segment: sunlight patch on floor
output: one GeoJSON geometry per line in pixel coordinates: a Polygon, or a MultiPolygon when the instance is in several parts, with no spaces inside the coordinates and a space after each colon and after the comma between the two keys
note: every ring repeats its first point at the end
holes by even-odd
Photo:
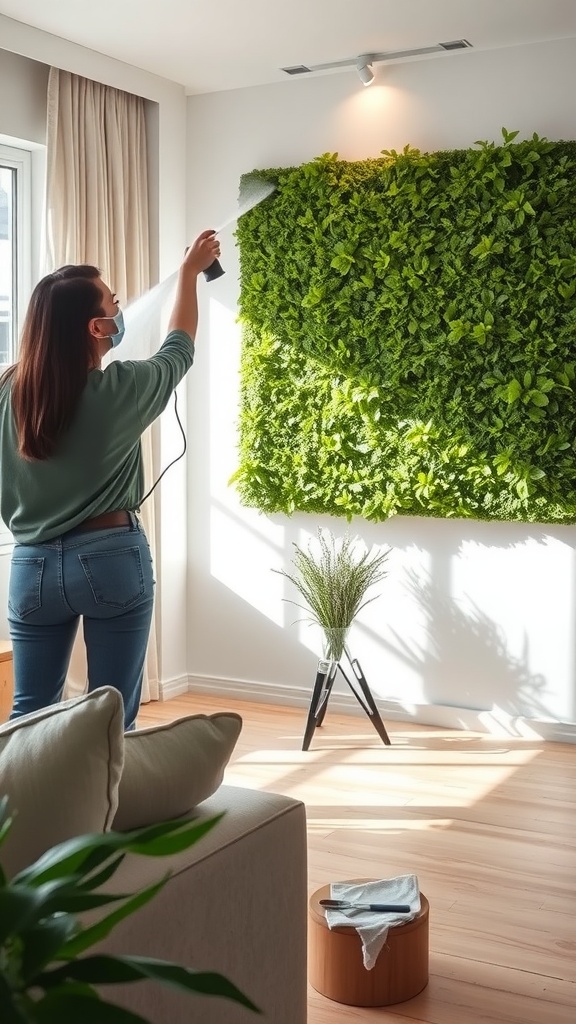
{"type": "Polygon", "coordinates": [[[478,760],[478,752],[454,750],[450,752],[418,750],[410,760],[404,750],[400,765],[394,762],[394,750],[388,747],[385,751],[352,749],[340,752],[321,750],[304,753],[285,750],[257,750],[240,756],[227,768],[226,779],[228,784],[276,790],[306,803],[349,808],[406,806],[458,808],[471,806],[507,781],[519,767],[527,765],[538,752],[534,750],[515,750],[504,758],[493,754],[489,762],[478,760]],[[454,764],[454,778],[446,779],[446,765],[454,764]]]}
{"type": "Polygon", "coordinates": [[[408,831],[436,831],[449,828],[455,819],[449,818],[442,819],[438,818],[431,819],[381,818],[354,816],[338,817],[340,816],[318,818],[312,813],[307,815],[308,831],[310,835],[321,834],[325,835],[334,830],[344,829],[348,832],[354,831],[373,834],[390,833],[404,833],[408,831]]]}

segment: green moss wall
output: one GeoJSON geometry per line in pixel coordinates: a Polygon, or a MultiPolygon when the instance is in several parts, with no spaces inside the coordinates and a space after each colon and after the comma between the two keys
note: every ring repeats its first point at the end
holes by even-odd
{"type": "Polygon", "coordinates": [[[381,520],[394,514],[563,523],[576,522],[576,351],[576,142],[520,141],[504,129],[502,146],[481,142],[464,151],[383,153],[381,159],[346,163],[330,153],[299,167],[259,172],[278,185],[273,195],[239,220],[237,231],[241,272],[240,314],[243,326],[239,467],[234,479],[243,503],[271,513],[300,511],[381,520]]]}

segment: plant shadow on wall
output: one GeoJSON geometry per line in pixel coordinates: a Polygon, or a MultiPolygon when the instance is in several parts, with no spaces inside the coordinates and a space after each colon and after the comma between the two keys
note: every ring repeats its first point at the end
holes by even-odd
{"type": "Polygon", "coordinates": [[[406,147],[404,153],[385,153],[381,159],[349,163],[330,153],[300,167],[265,172],[278,183],[277,193],[238,221],[241,277],[240,309],[243,326],[239,469],[234,477],[243,503],[269,513],[298,511],[380,521],[396,514],[569,524],[576,521],[576,466],[573,447],[576,425],[574,334],[576,323],[576,143],[533,138],[514,143],[517,133],[503,130],[503,145],[479,142],[476,149],[427,154],[406,147]]]}
{"type": "Polygon", "coordinates": [[[463,608],[442,587],[424,574],[409,570],[405,573],[406,589],[426,613],[428,621],[426,646],[406,642],[405,638],[392,631],[399,656],[416,668],[423,681],[424,690],[436,704],[446,704],[477,711],[491,711],[495,705],[510,717],[549,718],[550,711],[546,704],[547,681],[541,673],[532,673],[529,668],[530,648],[526,638],[522,654],[515,656],[509,652],[503,628],[469,598],[463,608]],[[450,686],[451,698],[442,697],[447,678],[460,680],[457,704],[454,699],[454,683],[450,686]]]}

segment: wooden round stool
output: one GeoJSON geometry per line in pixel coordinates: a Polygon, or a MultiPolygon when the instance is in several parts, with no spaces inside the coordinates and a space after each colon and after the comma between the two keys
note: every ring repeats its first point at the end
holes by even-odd
{"type": "MultiPolygon", "coordinates": [[[[429,904],[426,898],[420,893],[421,908],[417,916],[408,923],[391,927],[384,945],[372,970],[367,970],[363,963],[361,937],[352,925],[328,929],[325,910],[319,904],[319,899],[330,898],[330,886],[326,885],[312,894],[309,901],[309,979],[313,988],[326,997],[338,1002],[356,1006],[383,1006],[405,1001],[417,995],[428,984],[428,936],[429,904]]],[[[367,881],[355,879],[348,884],[367,881]]]]}

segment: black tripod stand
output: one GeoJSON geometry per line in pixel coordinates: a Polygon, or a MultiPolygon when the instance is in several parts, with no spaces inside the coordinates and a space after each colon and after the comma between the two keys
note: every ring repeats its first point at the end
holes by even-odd
{"type": "Polygon", "coordinates": [[[346,647],[344,647],[343,655],[346,659],[347,667],[343,666],[342,660],[319,659],[302,746],[303,751],[308,751],[315,728],[320,727],[324,720],[331,691],[338,671],[340,671],[343,677],[385,744],[390,746],[391,742],[361,667],[357,659],[352,659],[346,647]]]}

